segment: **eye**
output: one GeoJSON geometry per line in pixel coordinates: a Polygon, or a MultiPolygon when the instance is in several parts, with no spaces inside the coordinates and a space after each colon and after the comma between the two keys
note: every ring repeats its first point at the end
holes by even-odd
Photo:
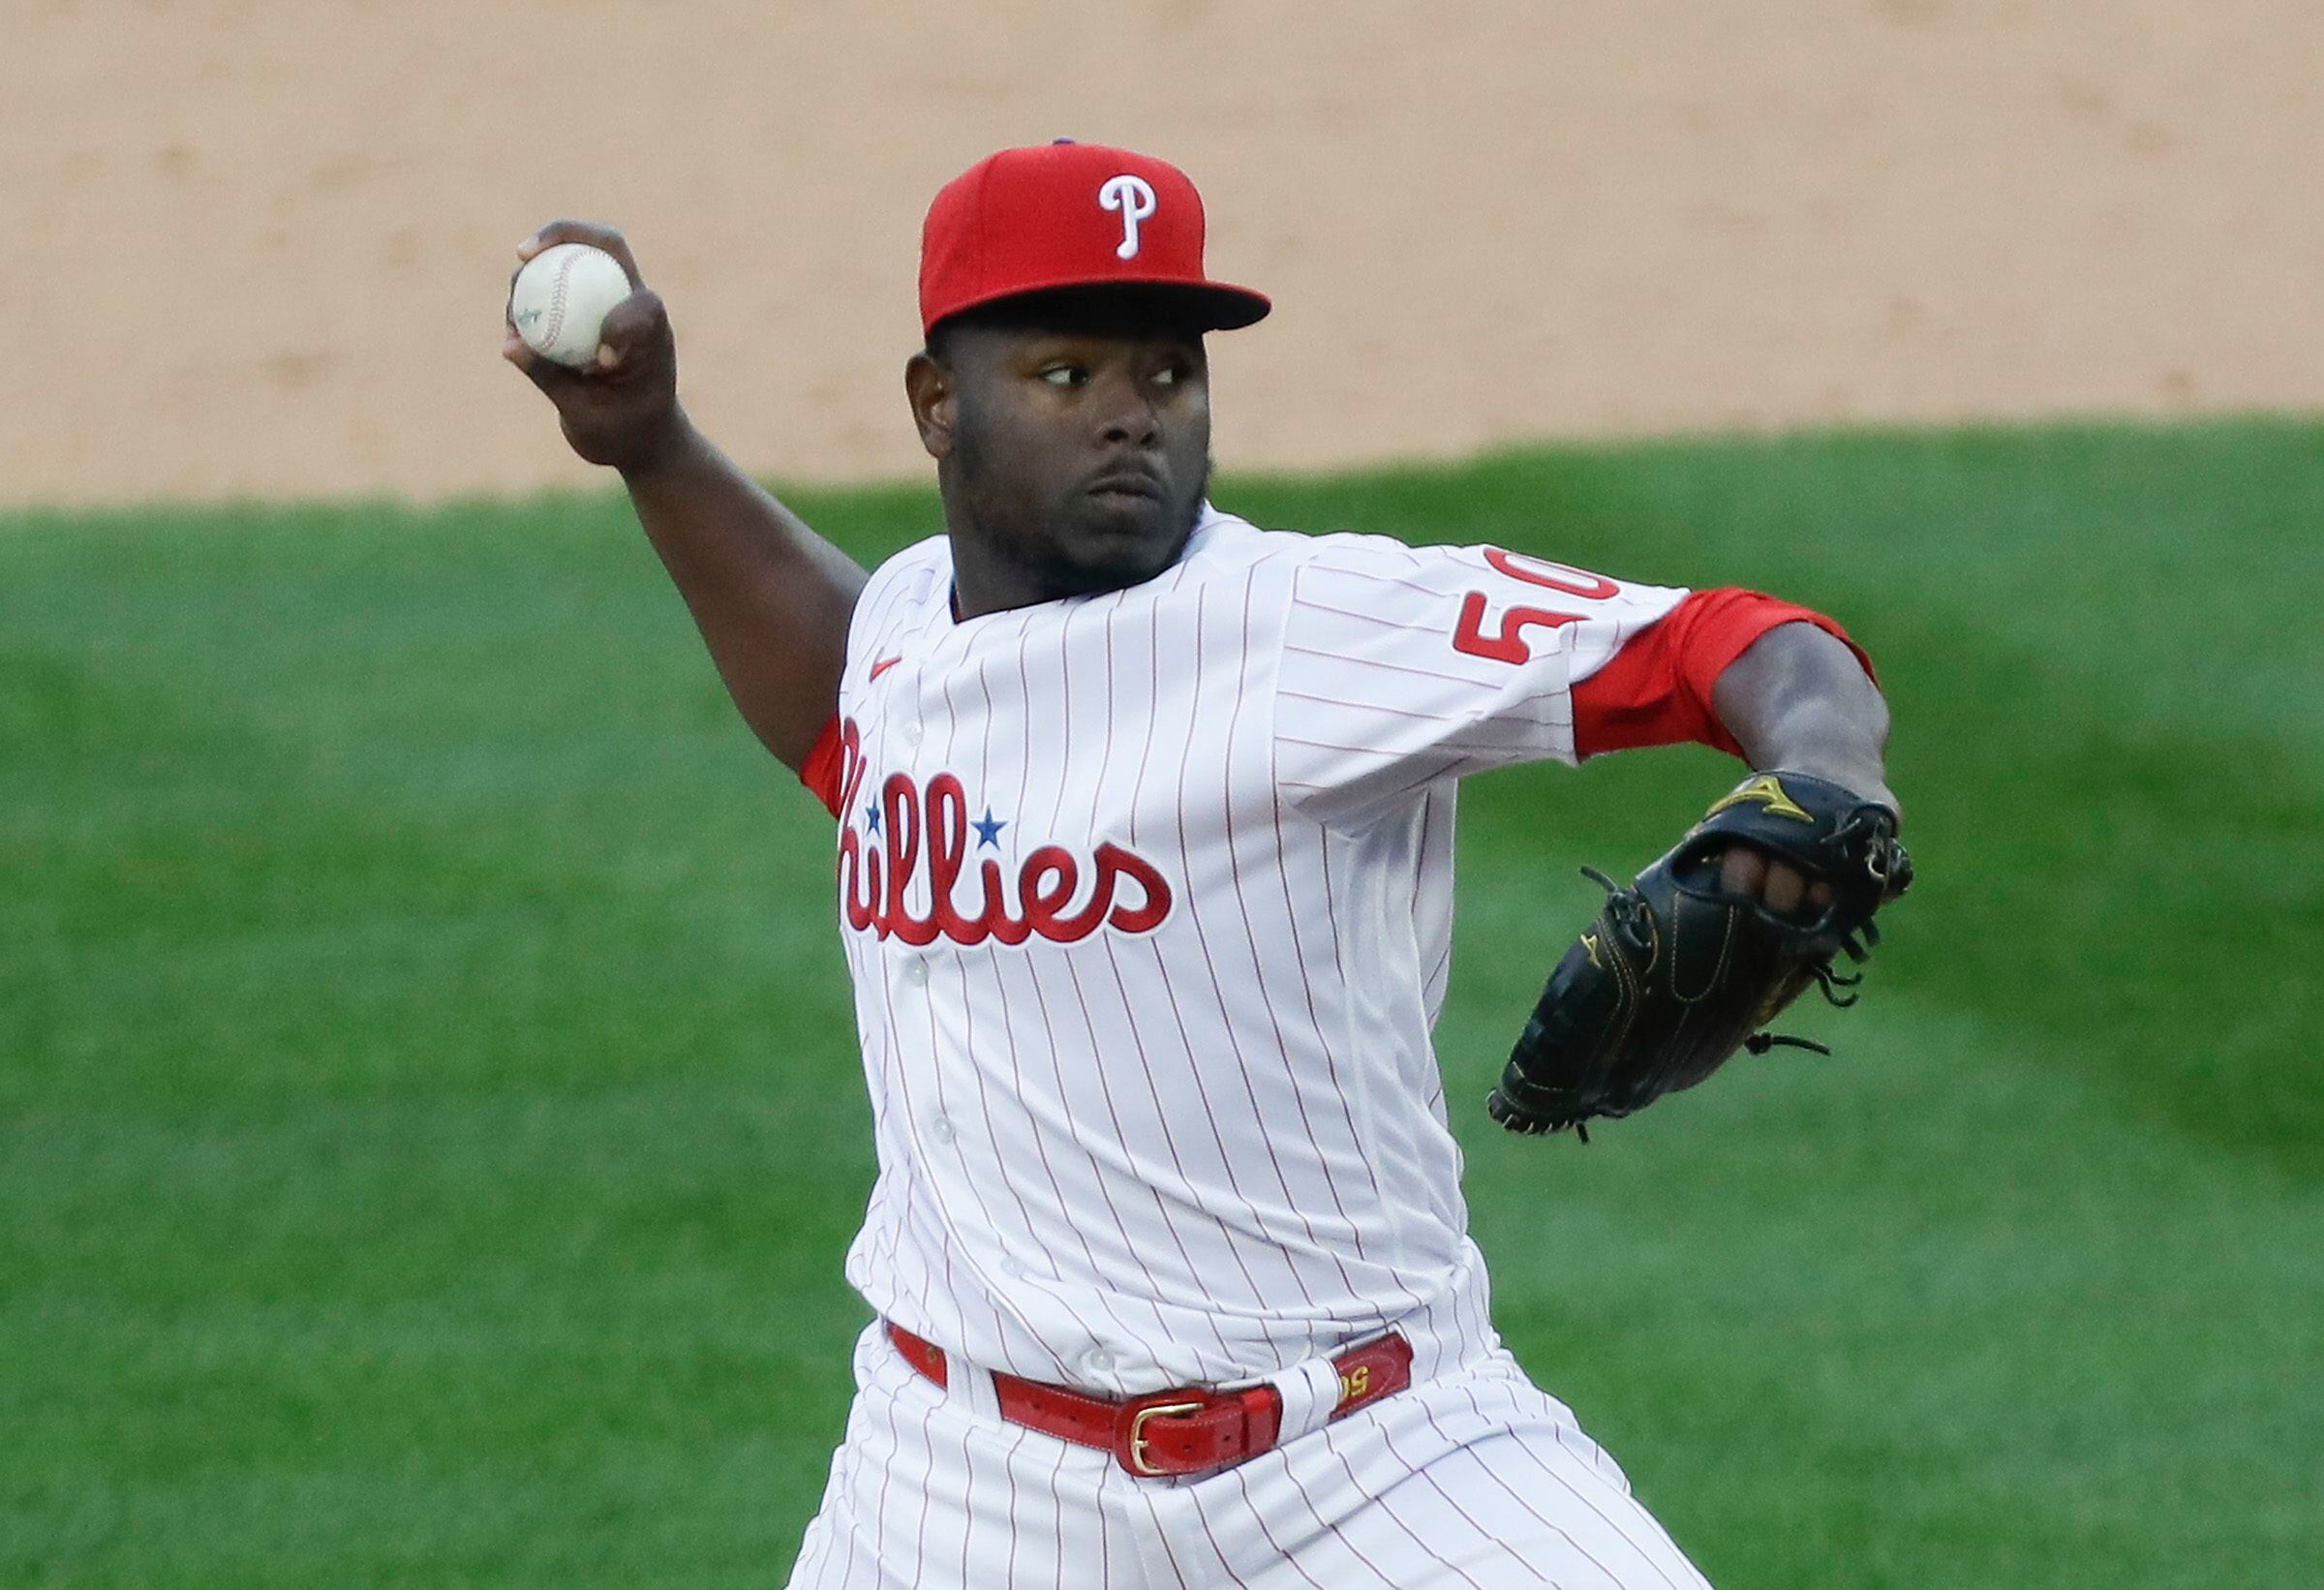
{"type": "Polygon", "coordinates": [[[1064,388],[1080,387],[1088,384],[1089,373],[1086,367],[1069,363],[1058,363],[1047,367],[1038,372],[1038,379],[1054,386],[1064,388]]]}

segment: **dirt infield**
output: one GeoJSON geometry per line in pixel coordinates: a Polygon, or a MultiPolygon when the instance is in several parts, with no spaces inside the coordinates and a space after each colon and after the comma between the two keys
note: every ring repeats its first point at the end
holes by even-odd
{"type": "Polygon", "coordinates": [[[1560,0],[1559,5],[1226,0],[703,3],[671,9],[575,0],[27,3],[0,58],[0,211],[20,341],[0,421],[0,502],[100,503],[177,496],[462,493],[580,481],[535,395],[496,358],[500,287],[518,238],[550,215],[578,212],[625,224],[679,319],[688,404],[746,463],[794,478],[917,473],[898,370],[916,338],[912,290],[919,214],[935,186],[990,147],[1063,135],[1146,146],[1187,167],[1210,199],[1213,268],[1277,296],[1270,321],[1216,342],[1221,460],[1231,468],[1454,453],[1510,438],[1873,419],[2324,406],[2324,221],[2307,183],[2324,165],[2323,9],[2307,0],[1560,0]]]}

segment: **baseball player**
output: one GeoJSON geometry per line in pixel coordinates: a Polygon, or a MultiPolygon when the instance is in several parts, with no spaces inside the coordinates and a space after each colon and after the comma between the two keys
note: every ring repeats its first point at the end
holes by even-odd
{"type": "MultiPolygon", "coordinates": [[[[926,218],[919,292],[925,345],[904,371],[910,412],[940,484],[944,530],[865,573],[729,464],[678,406],[671,323],[618,232],[560,221],[526,245],[584,240],[615,252],[639,287],[608,321],[598,369],[580,374],[505,350],[552,400],[579,455],[618,468],[742,715],[837,819],[837,896],[876,1132],[878,1177],[846,1272],[877,1316],[855,1348],[856,1402],[790,1582],[800,1586],[1696,1586],[1704,1581],[1566,1408],[1530,1383],[1496,1336],[1429,1033],[1448,981],[1456,781],[1490,767],[1695,739],[1884,801],[1885,708],[1858,654],[1829,620],[1756,594],[1641,586],[1506,550],[1263,531],[1210,505],[1207,335],[1261,320],[1269,300],[1206,275],[1201,200],[1175,167],[1124,149],[1063,142],[994,154],[940,191],[926,218]]],[[[1724,887],[1778,912],[1809,907],[1827,886],[1739,845],[1719,859],[1724,887]]]]}

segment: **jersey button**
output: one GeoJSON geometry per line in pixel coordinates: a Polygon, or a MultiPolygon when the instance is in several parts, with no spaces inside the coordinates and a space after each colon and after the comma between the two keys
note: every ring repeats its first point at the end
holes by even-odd
{"type": "Polygon", "coordinates": [[[1103,1375],[1112,1371],[1116,1366],[1116,1361],[1114,1354],[1101,1345],[1092,1347],[1083,1355],[1083,1366],[1092,1374],[1103,1375]]]}
{"type": "Polygon", "coordinates": [[[950,1147],[956,1142],[958,1134],[954,1125],[946,1116],[940,1114],[933,1116],[929,1123],[929,1134],[939,1146],[950,1147]]]}
{"type": "Polygon", "coordinates": [[[907,719],[902,724],[900,732],[906,745],[916,747],[921,742],[923,735],[923,727],[917,719],[907,719]]]}
{"type": "Polygon", "coordinates": [[[902,974],[904,981],[914,987],[924,986],[929,980],[930,972],[925,959],[916,957],[907,962],[902,974]]]}

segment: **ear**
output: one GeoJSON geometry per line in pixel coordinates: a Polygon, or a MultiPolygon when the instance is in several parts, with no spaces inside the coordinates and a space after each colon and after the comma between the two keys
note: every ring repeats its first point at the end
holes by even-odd
{"type": "Polygon", "coordinates": [[[925,451],[933,458],[941,462],[952,450],[957,416],[958,385],[953,373],[924,351],[910,356],[903,375],[907,397],[925,451]]]}

